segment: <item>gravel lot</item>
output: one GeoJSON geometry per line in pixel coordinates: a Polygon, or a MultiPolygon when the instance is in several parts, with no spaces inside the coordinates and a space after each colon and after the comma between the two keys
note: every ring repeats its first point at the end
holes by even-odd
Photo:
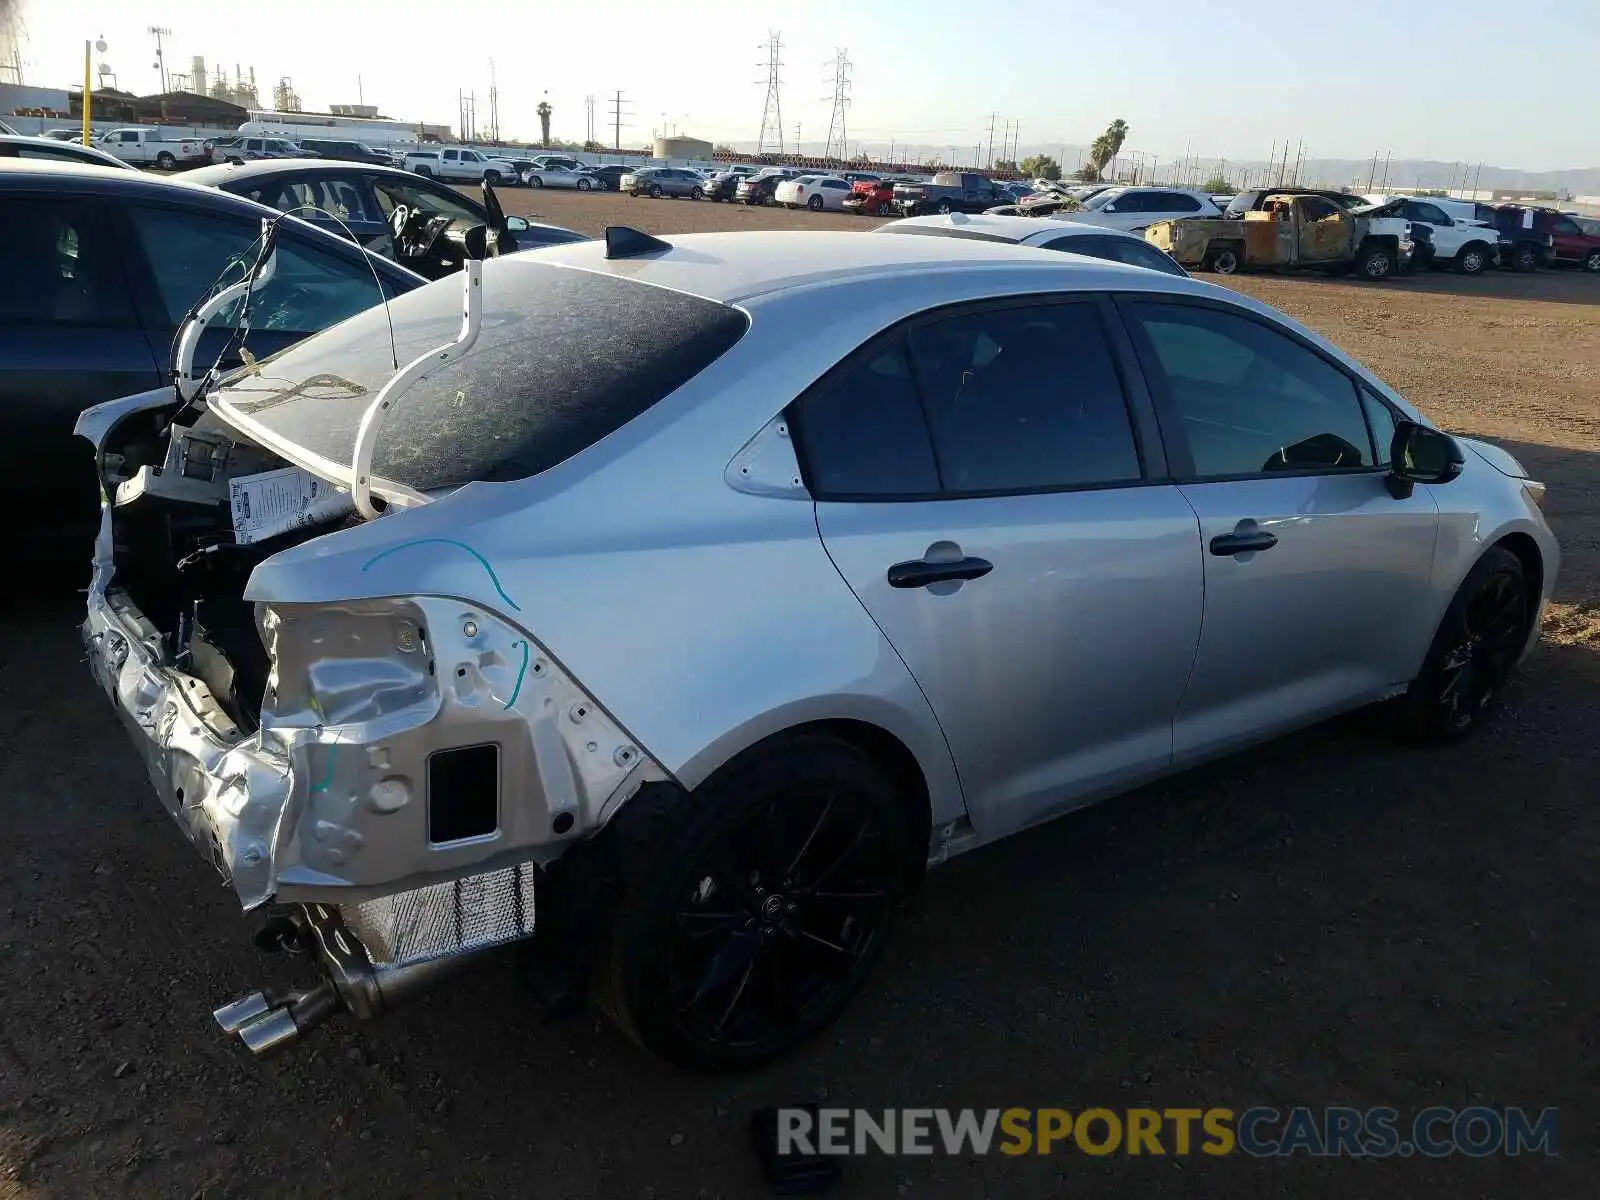
{"type": "MultiPolygon", "coordinates": [[[[1344,344],[1455,431],[1495,438],[1543,476],[1566,557],[1545,643],[1490,734],[1446,753],[1396,749],[1362,718],[1343,721],[972,855],[936,873],[872,983],[838,1026],[796,1057],[755,1076],[705,1081],[659,1067],[593,1016],[541,1027],[508,970],[491,968],[376,1025],[331,1024],[284,1058],[252,1063],[212,1031],[209,1009],[291,966],[254,953],[233,900],[158,809],[125,737],[79,663],[74,606],[59,575],[49,595],[8,593],[0,633],[0,1197],[374,1195],[759,1196],[743,1122],[753,1106],[819,1097],[849,1106],[1232,1107],[1342,1104],[1562,1106],[1562,1158],[1259,1162],[1236,1158],[867,1159],[848,1164],[842,1196],[1595,1196],[1595,1145],[1600,827],[1593,801],[1600,749],[1600,279],[1496,275],[1471,281],[1436,275],[1379,288],[1327,280],[1251,279],[1238,284],[1344,344]]],[[[506,208],[593,232],[620,220],[659,234],[706,228],[871,226],[856,218],[665,201],[509,191],[506,208]]]]}

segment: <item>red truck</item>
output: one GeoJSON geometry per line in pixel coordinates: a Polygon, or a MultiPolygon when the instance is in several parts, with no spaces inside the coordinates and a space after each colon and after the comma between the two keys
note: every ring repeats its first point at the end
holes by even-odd
{"type": "Polygon", "coordinates": [[[852,194],[842,202],[843,209],[861,215],[894,216],[893,195],[895,181],[884,179],[863,179],[853,183],[852,194]]]}
{"type": "Polygon", "coordinates": [[[1496,223],[1503,237],[1513,237],[1526,230],[1549,237],[1549,263],[1577,266],[1593,273],[1600,273],[1600,235],[1589,231],[1570,215],[1551,209],[1503,205],[1497,207],[1496,223]]]}

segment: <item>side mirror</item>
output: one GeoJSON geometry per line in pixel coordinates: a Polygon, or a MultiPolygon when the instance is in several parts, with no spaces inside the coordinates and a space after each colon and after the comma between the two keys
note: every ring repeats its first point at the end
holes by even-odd
{"type": "Polygon", "coordinates": [[[1108,213],[1116,213],[1118,210],[1114,202],[1105,205],[1102,209],[1103,212],[1108,213]]]}
{"type": "Polygon", "coordinates": [[[1385,481],[1388,489],[1397,500],[1411,496],[1415,483],[1446,484],[1459,476],[1465,464],[1464,454],[1454,439],[1439,431],[1410,421],[1399,421],[1396,425],[1390,448],[1390,474],[1385,481]]]}
{"type": "Polygon", "coordinates": [[[527,232],[530,228],[530,224],[525,218],[518,216],[510,216],[506,218],[506,230],[512,233],[520,233],[527,232]]]}

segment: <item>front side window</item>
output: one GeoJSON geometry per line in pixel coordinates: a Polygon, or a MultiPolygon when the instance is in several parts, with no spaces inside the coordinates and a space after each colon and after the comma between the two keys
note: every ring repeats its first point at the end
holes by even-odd
{"type": "Polygon", "coordinates": [[[373,189],[384,220],[389,218],[397,204],[440,215],[448,215],[454,219],[482,223],[485,217],[456,193],[443,189],[436,189],[406,180],[385,176],[373,179],[373,189]]]}
{"type": "Polygon", "coordinates": [[[37,324],[92,327],[133,327],[136,323],[119,262],[119,251],[91,207],[70,200],[16,199],[0,199],[0,263],[4,263],[6,287],[0,288],[0,321],[8,325],[37,324]]]}
{"type": "Polygon", "coordinates": [[[1044,248],[1089,256],[1177,275],[1187,274],[1173,259],[1147,243],[1133,238],[1080,235],[1059,238],[1044,244],[1044,248]]]}
{"type": "Polygon", "coordinates": [[[1301,197],[1300,204],[1302,219],[1309,222],[1314,222],[1339,216],[1340,210],[1331,202],[1321,197],[1301,197]]]}
{"type": "MultiPolygon", "coordinates": [[[[200,302],[220,279],[223,284],[237,281],[259,255],[260,227],[253,222],[189,210],[133,206],[128,212],[170,325],[176,327],[191,307],[200,302]]],[[[303,334],[319,331],[379,302],[378,284],[369,263],[313,246],[280,228],[275,275],[248,298],[251,327],[303,334]]],[[[245,308],[242,299],[212,323],[216,326],[233,329],[245,308]]],[[[394,296],[393,284],[384,283],[384,296],[394,296]]]]}
{"type": "Polygon", "coordinates": [[[1188,443],[1195,477],[1204,479],[1290,472],[1312,473],[1373,467],[1372,444],[1352,379],[1322,358],[1288,337],[1251,318],[1197,306],[1136,302],[1131,306],[1151,346],[1171,404],[1188,443]]]}
{"type": "Polygon", "coordinates": [[[134,131],[125,131],[118,135],[119,141],[123,143],[137,143],[138,139],[138,133],[134,131]]]}

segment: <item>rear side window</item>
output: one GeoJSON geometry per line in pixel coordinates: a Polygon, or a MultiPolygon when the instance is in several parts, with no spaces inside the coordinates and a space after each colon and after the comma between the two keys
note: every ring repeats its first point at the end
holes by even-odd
{"type": "Polygon", "coordinates": [[[795,425],[813,493],[820,498],[861,500],[1036,491],[1137,481],[1142,471],[1119,376],[1096,307],[1088,302],[977,310],[916,326],[889,336],[807,393],[794,408],[795,425]]]}
{"type": "Polygon", "coordinates": [[[919,395],[902,339],[898,334],[874,352],[862,355],[808,392],[798,407],[798,418],[794,422],[814,495],[884,498],[935,494],[941,487],[919,395]]]}
{"type": "MultiPolygon", "coordinates": [[[[200,302],[216,282],[235,283],[259,253],[259,224],[185,209],[135,207],[127,210],[170,326],[176,327],[190,307],[200,302]]],[[[305,244],[297,236],[280,229],[274,278],[250,297],[250,326],[301,335],[318,331],[380,302],[374,271],[366,262],[305,244]]],[[[233,328],[243,310],[242,300],[211,323],[220,328],[233,328]]],[[[384,280],[384,295],[394,295],[393,285],[384,280]]]]}
{"type": "MultiPolygon", "coordinates": [[[[629,423],[698,374],[733,346],[748,328],[745,316],[731,306],[623,278],[525,261],[518,256],[492,260],[485,266],[486,309],[481,336],[470,353],[416,384],[386,418],[375,450],[375,475],[423,491],[474,482],[525,479],[555,466],[629,423]]],[[[279,436],[335,462],[350,462],[357,428],[368,403],[394,373],[386,314],[374,308],[273,358],[274,367],[218,393],[219,403],[251,416],[279,436]],[[336,381],[297,386],[290,381],[336,381]]],[[[402,296],[389,305],[401,364],[454,337],[460,325],[460,280],[454,276],[402,296]]]]}
{"type": "Polygon", "coordinates": [[[92,206],[56,197],[49,199],[0,199],[0,263],[4,264],[5,286],[0,288],[0,320],[9,325],[45,324],[59,326],[132,327],[136,324],[120,263],[120,252],[92,206]]]}
{"type": "Polygon", "coordinates": [[[1105,237],[1094,235],[1080,235],[1060,238],[1044,244],[1044,248],[1089,256],[1146,268],[1173,275],[1187,275],[1173,259],[1147,243],[1133,238],[1105,237]]]}

